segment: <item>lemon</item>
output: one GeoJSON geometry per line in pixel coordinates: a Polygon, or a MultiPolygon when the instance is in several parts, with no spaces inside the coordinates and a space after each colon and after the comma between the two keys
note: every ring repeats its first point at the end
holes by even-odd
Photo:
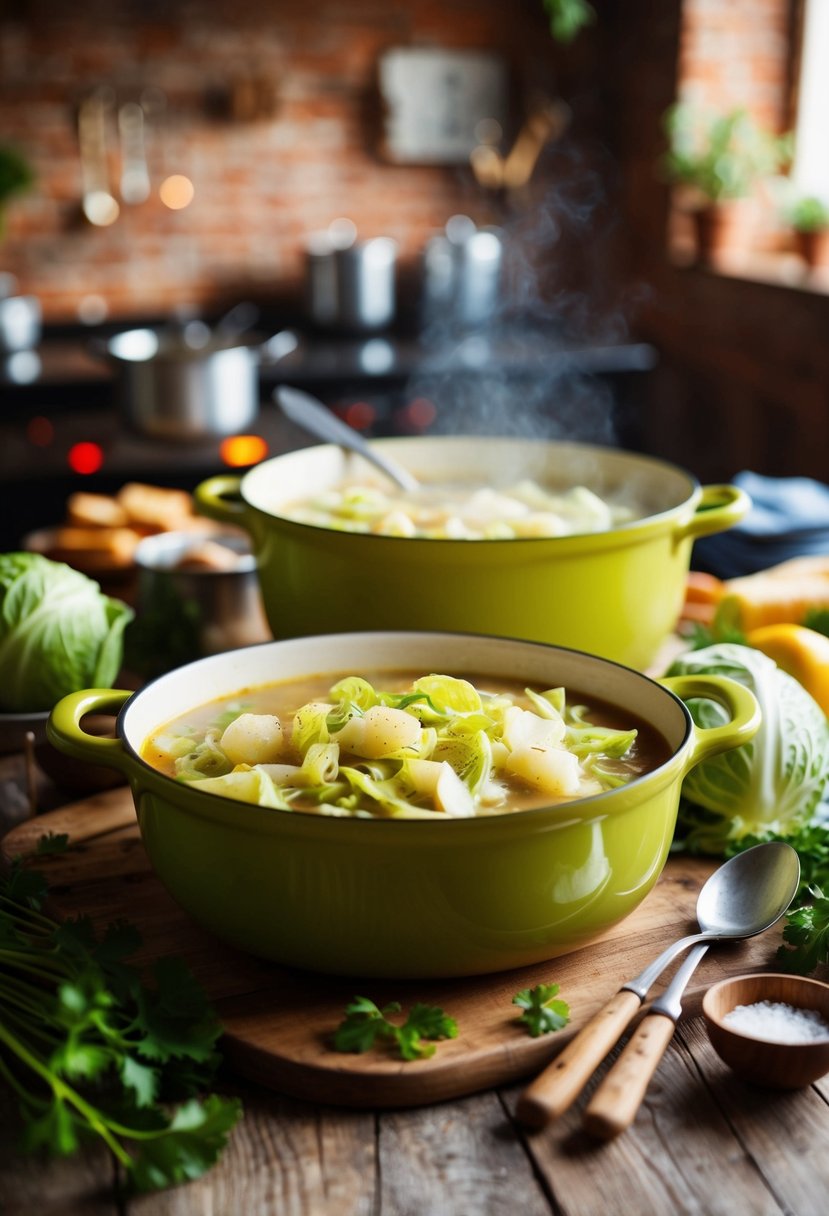
{"type": "Polygon", "coordinates": [[[822,708],[825,714],[829,715],[829,637],[807,627],[791,623],[776,623],[756,628],[747,634],[747,642],[774,660],[781,669],[795,678],[822,708]]]}

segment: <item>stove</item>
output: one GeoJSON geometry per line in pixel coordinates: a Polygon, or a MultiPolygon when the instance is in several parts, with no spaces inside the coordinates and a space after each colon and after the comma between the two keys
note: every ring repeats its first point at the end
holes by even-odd
{"type": "Polygon", "coordinates": [[[429,340],[418,334],[387,334],[365,337],[338,337],[296,328],[297,347],[273,366],[263,362],[259,370],[260,411],[248,444],[214,440],[179,442],[161,441],[130,433],[119,418],[111,365],[94,353],[94,340],[115,332],[115,327],[46,330],[40,347],[10,356],[0,368],[0,549],[16,548],[27,531],[60,521],[68,494],[80,488],[112,494],[128,479],[191,489],[207,476],[314,442],[284,419],[271,399],[278,383],[292,384],[312,393],[367,436],[455,433],[514,434],[638,446],[636,402],[642,375],[656,364],[654,348],[640,343],[612,344],[569,339],[555,328],[513,324],[472,332],[447,332],[429,340]]]}

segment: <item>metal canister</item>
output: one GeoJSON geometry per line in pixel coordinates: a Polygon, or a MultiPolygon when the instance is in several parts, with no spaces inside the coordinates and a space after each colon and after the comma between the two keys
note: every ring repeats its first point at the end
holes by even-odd
{"type": "Polygon", "coordinates": [[[146,537],[136,547],[135,558],[138,569],[137,612],[127,636],[129,666],[143,676],[153,676],[200,657],[272,639],[264,614],[254,558],[247,536],[228,533],[196,534],[189,532],[168,532],[146,537]],[[206,548],[222,549],[227,559],[214,564],[201,558],[206,548]]]}

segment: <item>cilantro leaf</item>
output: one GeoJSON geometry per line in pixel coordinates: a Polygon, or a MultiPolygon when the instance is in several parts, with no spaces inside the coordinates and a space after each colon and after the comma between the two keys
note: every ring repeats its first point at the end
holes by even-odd
{"type": "Polygon", "coordinates": [[[807,611],[802,623],[806,627],[829,636],[829,609],[813,607],[807,611]]]}
{"type": "Polygon", "coordinates": [[[458,1030],[456,1021],[439,1008],[419,1003],[414,1003],[403,1027],[398,1027],[396,1037],[400,1053],[403,1059],[410,1060],[432,1056],[435,1051],[434,1041],[457,1037],[458,1030]]]}
{"type": "Polygon", "coordinates": [[[180,1106],[163,1133],[151,1138],[141,1140],[132,1161],[131,1177],[136,1190],[147,1191],[192,1180],[200,1176],[215,1163],[226,1144],[230,1132],[240,1116],[241,1104],[236,1098],[224,1099],[213,1093],[202,1103],[194,1100],[180,1106]]]}
{"type": "Polygon", "coordinates": [[[46,879],[37,871],[26,868],[20,858],[14,858],[0,889],[0,893],[10,901],[38,911],[43,905],[48,889],[46,879]]]}
{"type": "Polygon", "coordinates": [[[400,1057],[409,1061],[434,1055],[434,1040],[457,1037],[457,1023],[440,1008],[419,1003],[413,1005],[404,1023],[398,1026],[387,1018],[387,1014],[400,1012],[402,1006],[397,1002],[392,1002],[381,1009],[368,998],[358,996],[345,1008],[346,1017],[334,1033],[334,1047],[336,1051],[361,1053],[371,1049],[381,1039],[396,1045],[400,1057]]]}
{"type": "Polygon", "coordinates": [[[66,852],[68,845],[69,837],[67,833],[57,834],[50,831],[38,839],[37,845],[35,850],[37,855],[60,854],[66,852]]]}
{"type": "Polygon", "coordinates": [[[803,974],[813,971],[819,963],[829,963],[829,898],[819,886],[810,889],[812,902],[789,911],[786,918],[787,922],[783,932],[784,944],[778,949],[777,960],[785,971],[803,974]]]}
{"type": "Polygon", "coordinates": [[[513,1003],[524,1010],[517,1020],[525,1025],[531,1035],[535,1037],[562,1029],[569,1021],[569,1007],[565,1001],[554,999],[559,991],[559,985],[554,983],[542,983],[534,987],[521,990],[513,998],[513,1003]]]}

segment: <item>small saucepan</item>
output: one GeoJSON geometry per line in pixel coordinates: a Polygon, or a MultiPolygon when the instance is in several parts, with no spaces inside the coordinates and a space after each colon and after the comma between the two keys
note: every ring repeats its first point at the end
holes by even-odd
{"type": "Polygon", "coordinates": [[[292,331],[281,331],[267,340],[209,329],[196,346],[187,340],[186,333],[143,328],[123,331],[92,347],[115,366],[117,394],[124,421],[136,432],[158,439],[185,440],[223,436],[240,432],[254,423],[259,409],[258,367],[262,361],[274,363],[295,349],[299,341],[292,331]]]}

